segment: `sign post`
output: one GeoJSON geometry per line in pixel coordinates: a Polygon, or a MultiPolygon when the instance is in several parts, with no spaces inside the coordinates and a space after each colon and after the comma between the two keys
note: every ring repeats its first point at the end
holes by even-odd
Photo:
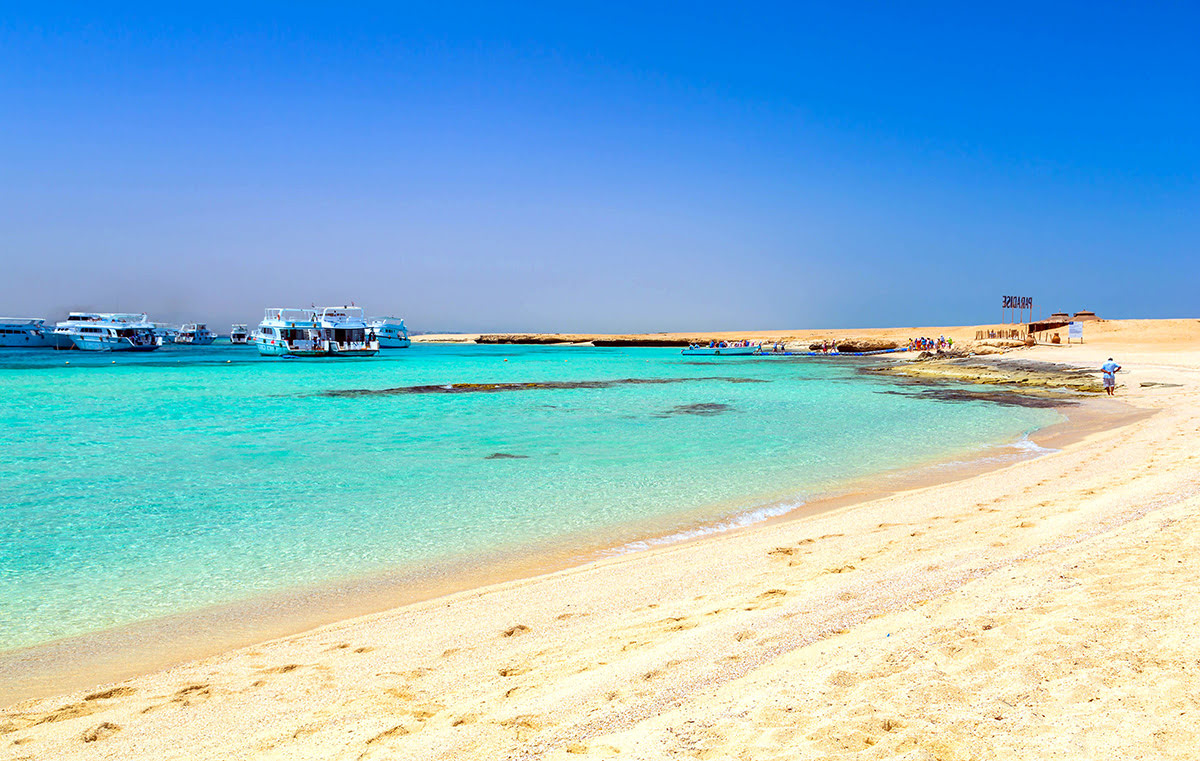
{"type": "Polygon", "coordinates": [[[1032,297],[1022,296],[1002,296],[1002,309],[1003,311],[1002,322],[1007,323],[1010,318],[1015,325],[1018,321],[1025,322],[1025,311],[1028,310],[1029,314],[1029,322],[1032,322],[1033,301],[1032,297]]]}
{"type": "Polygon", "coordinates": [[[1083,343],[1083,326],[1081,322],[1073,321],[1068,324],[1068,345],[1072,338],[1078,338],[1081,344],[1083,343]]]}

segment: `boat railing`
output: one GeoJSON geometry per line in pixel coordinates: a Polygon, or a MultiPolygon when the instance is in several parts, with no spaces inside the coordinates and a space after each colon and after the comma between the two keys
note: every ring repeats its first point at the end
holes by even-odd
{"type": "Polygon", "coordinates": [[[145,313],[113,313],[102,315],[103,321],[115,322],[133,324],[145,324],[149,325],[148,318],[145,313]]]}
{"type": "Polygon", "coordinates": [[[364,321],[364,311],[361,307],[353,306],[339,306],[335,307],[321,307],[317,313],[317,319],[325,322],[336,323],[354,322],[357,323],[364,321]]]}
{"type": "Polygon", "coordinates": [[[264,314],[264,320],[272,320],[291,323],[299,322],[308,323],[312,322],[314,317],[314,309],[286,308],[266,308],[264,314]]]}

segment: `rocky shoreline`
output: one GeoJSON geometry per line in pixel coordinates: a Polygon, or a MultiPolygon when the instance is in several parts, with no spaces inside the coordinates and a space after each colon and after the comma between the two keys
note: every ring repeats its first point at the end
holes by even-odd
{"type": "Polygon", "coordinates": [[[905,378],[927,383],[967,383],[1004,386],[1028,394],[1061,396],[1065,392],[1081,394],[1096,394],[1104,392],[1098,371],[1065,364],[1033,360],[989,358],[977,356],[958,357],[934,357],[912,361],[905,361],[861,369],[863,373],[905,378]]]}

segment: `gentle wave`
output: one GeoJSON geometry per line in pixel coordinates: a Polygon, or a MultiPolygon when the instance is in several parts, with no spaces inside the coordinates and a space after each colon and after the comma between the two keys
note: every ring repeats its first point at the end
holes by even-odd
{"type": "Polygon", "coordinates": [[[1052,448],[1041,446],[1024,435],[1021,439],[1006,446],[1017,449],[1030,454],[1037,455],[1050,454],[1061,450],[1052,448]]]}
{"type": "Polygon", "coordinates": [[[653,546],[661,546],[746,527],[776,517],[784,515],[806,505],[801,501],[759,508],[739,514],[729,519],[718,523],[677,532],[667,535],[628,543],[610,551],[610,554],[617,555],[647,550],[653,546]]]}

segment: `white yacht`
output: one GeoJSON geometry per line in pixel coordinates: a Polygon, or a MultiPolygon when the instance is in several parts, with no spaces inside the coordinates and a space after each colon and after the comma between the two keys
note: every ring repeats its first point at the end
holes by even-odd
{"type": "Polygon", "coordinates": [[[387,317],[377,317],[370,320],[367,324],[370,331],[374,332],[381,349],[394,348],[409,348],[411,343],[403,318],[387,317]]]}
{"type": "Polygon", "coordinates": [[[255,334],[255,343],[261,355],[291,357],[329,357],[372,356],[379,351],[378,341],[369,340],[368,331],[361,308],[344,306],[305,309],[269,308],[265,310],[264,318],[255,334]]]}
{"type": "Polygon", "coordinates": [[[145,314],[71,312],[67,320],[57,323],[54,335],[68,337],[77,349],[89,351],[153,351],[161,345],[161,339],[155,334],[154,327],[147,319],[145,314]]]}
{"type": "Polygon", "coordinates": [[[0,317],[0,347],[45,348],[54,345],[51,338],[52,332],[46,328],[43,319],[28,318],[0,317]]]}
{"type": "Polygon", "coordinates": [[[233,324],[231,328],[229,339],[231,344],[240,345],[247,344],[250,340],[246,324],[233,324]]]}
{"type": "Polygon", "coordinates": [[[160,344],[167,344],[174,343],[179,331],[178,329],[166,323],[152,323],[155,335],[160,339],[160,344]]]}
{"type": "Polygon", "coordinates": [[[182,324],[174,340],[175,344],[209,345],[213,343],[216,338],[216,334],[208,330],[206,324],[198,323],[182,324]]]}

